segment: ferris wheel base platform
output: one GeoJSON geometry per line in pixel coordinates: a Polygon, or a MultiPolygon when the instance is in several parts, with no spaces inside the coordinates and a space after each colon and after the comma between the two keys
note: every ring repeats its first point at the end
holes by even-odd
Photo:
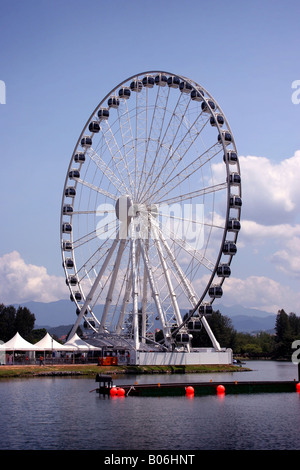
{"type": "Polygon", "coordinates": [[[212,348],[200,348],[191,352],[183,351],[162,352],[142,351],[133,351],[131,354],[131,364],[146,366],[154,365],[159,366],[168,365],[172,366],[201,365],[207,365],[214,364],[225,365],[233,363],[233,353],[231,349],[216,350],[212,348]]]}

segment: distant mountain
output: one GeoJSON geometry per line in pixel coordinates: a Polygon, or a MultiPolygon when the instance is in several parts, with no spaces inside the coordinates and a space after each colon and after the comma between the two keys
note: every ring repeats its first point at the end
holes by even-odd
{"type": "MultiPolygon", "coordinates": [[[[43,327],[49,330],[62,325],[73,325],[76,319],[76,308],[74,303],[69,300],[62,300],[48,303],[36,302],[27,302],[20,305],[27,307],[36,317],[35,328],[43,327]]],[[[240,305],[236,305],[229,307],[219,304],[213,304],[214,309],[220,311],[224,316],[228,316],[230,318],[235,329],[240,332],[252,332],[273,330],[275,328],[276,314],[271,314],[262,310],[246,308],[240,305]]]]}
{"type": "MultiPolygon", "coordinates": [[[[26,307],[34,314],[36,319],[35,323],[35,327],[44,327],[48,329],[50,327],[56,327],[60,325],[73,324],[76,319],[76,307],[74,303],[69,300],[62,300],[54,302],[46,303],[32,301],[21,304],[22,306],[26,307]]],[[[16,308],[19,305],[15,305],[16,308]]]]}
{"type": "Polygon", "coordinates": [[[262,331],[274,332],[276,319],[276,314],[271,314],[267,312],[261,310],[248,308],[238,305],[228,307],[221,305],[213,307],[217,309],[221,312],[221,314],[230,318],[234,327],[236,331],[246,333],[254,333],[262,331]]]}

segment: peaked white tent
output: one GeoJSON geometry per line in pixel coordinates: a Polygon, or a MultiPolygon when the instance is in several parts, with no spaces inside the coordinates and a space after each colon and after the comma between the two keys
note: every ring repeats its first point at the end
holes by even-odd
{"type": "Polygon", "coordinates": [[[35,345],[34,345],[27,341],[17,332],[13,338],[5,343],[1,345],[1,350],[5,349],[7,351],[35,351],[35,345]]]}
{"type": "Polygon", "coordinates": [[[47,331],[47,334],[38,342],[34,345],[35,351],[52,351],[50,350],[59,351],[72,351],[74,350],[70,347],[61,344],[52,338],[50,334],[47,331]]]}
{"type": "Polygon", "coordinates": [[[75,333],[75,334],[70,340],[65,343],[65,347],[66,346],[74,348],[71,350],[75,351],[82,352],[86,352],[100,350],[102,349],[91,345],[87,343],[83,340],[75,333]]]}

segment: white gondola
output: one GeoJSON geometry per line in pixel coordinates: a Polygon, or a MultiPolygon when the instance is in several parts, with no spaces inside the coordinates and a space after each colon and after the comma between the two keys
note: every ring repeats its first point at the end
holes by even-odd
{"type": "Polygon", "coordinates": [[[217,269],[217,274],[219,277],[223,277],[228,278],[231,274],[231,270],[229,265],[227,264],[220,264],[217,269]]]}
{"type": "Polygon", "coordinates": [[[76,277],[77,276],[68,276],[68,278],[66,280],[66,284],[69,286],[73,286],[77,285],[78,281],[76,277]]]}
{"type": "Polygon", "coordinates": [[[84,136],[81,140],[81,145],[83,148],[87,148],[91,147],[92,143],[92,138],[89,136],[84,136]]]}
{"type": "Polygon", "coordinates": [[[207,113],[211,113],[211,111],[215,110],[216,106],[214,102],[215,101],[210,100],[206,101],[208,102],[204,101],[201,106],[202,112],[207,113]]]}
{"type": "Polygon", "coordinates": [[[72,215],[73,211],[73,209],[72,205],[68,204],[65,204],[63,207],[63,214],[66,215],[72,215]]]}
{"type": "Polygon", "coordinates": [[[178,88],[180,85],[180,81],[179,77],[175,76],[169,76],[167,82],[169,87],[174,88],[178,88]]]}
{"type": "Polygon", "coordinates": [[[211,117],[210,120],[210,122],[211,126],[216,127],[217,127],[218,124],[221,128],[222,127],[225,121],[223,115],[219,114],[215,114],[217,115],[211,117]]]}
{"type": "Polygon", "coordinates": [[[80,152],[76,153],[74,157],[74,161],[77,163],[81,163],[80,164],[85,162],[85,154],[83,152],[80,152]]]}
{"type": "Polygon", "coordinates": [[[71,233],[72,231],[72,225],[68,223],[63,223],[62,226],[62,232],[65,233],[71,233]]]}
{"type": "Polygon", "coordinates": [[[241,178],[239,173],[234,172],[229,175],[229,181],[230,185],[235,186],[240,186],[241,182],[241,178]]]}
{"type": "Polygon", "coordinates": [[[129,88],[127,87],[123,87],[119,90],[119,94],[118,92],[120,98],[127,99],[131,96],[131,92],[129,88]]]}
{"type": "Polygon", "coordinates": [[[167,77],[163,74],[159,74],[155,77],[155,81],[156,85],[161,86],[166,86],[167,84],[167,77]]]}
{"type": "Polygon", "coordinates": [[[223,250],[223,254],[233,256],[231,255],[235,255],[237,251],[237,247],[235,243],[231,241],[225,241],[224,243],[223,250]]]}
{"type": "Polygon", "coordinates": [[[227,145],[231,144],[232,142],[232,137],[230,132],[225,130],[221,132],[222,133],[218,135],[218,141],[221,145],[222,141],[224,141],[224,144],[227,145]]]}
{"type": "Polygon", "coordinates": [[[204,93],[202,90],[198,90],[194,89],[191,92],[191,98],[193,101],[197,101],[199,102],[203,101],[204,93]]]}
{"type": "Polygon", "coordinates": [[[218,285],[214,285],[210,287],[209,288],[209,292],[208,292],[210,297],[215,299],[216,298],[221,298],[223,294],[222,287],[218,285]]]}
{"type": "Polygon", "coordinates": [[[90,321],[86,321],[86,319],[83,324],[83,327],[86,329],[93,327],[95,327],[95,321],[90,319],[88,320],[90,321]]]}
{"type": "Polygon", "coordinates": [[[239,220],[235,218],[230,218],[228,221],[227,226],[227,230],[230,232],[235,232],[235,233],[239,232],[241,228],[241,224],[239,220]]]}
{"type": "Polygon", "coordinates": [[[180,84],[179,88],[181,92],[186,93],[191,93],[191,92],[193,89],[192,85],[188,82],[186,81],[182,81],[180,84]]]}
{"type": "Polygon", "coordinates": [[[232,150],[228,150],[224,156],[223,157],[224,162],[228,161],[229,164],[232,165],[236,164],[238,160],[238,157],[236,152],[232,150]]]}
{"type": "Polygon", "coordinates": [[[191,318],[188,322],[187,324],[188,330],[193,331],[200,331],[202,328],[202,323],[200,319],[198,318],[191,318]]]}
{"type": "Polygon", "coordinates": [[[100,121],[107,120],[109,117],[109,109],[105,108],[101,108],[99,109],[97,114],[100,121]]]}
{"type": "Polygon", "coordinates": [[[67,258],[64,263],[66,268],[68,269],[72,269],[74,267],[74,263],[72,258],[67,258]]]}
{"type": "Polygon", "coordinates": [[[184,344],[188,344],[192,339],[192,335],[191,335],[187,333],[177,333],[176,336],[176,342],[179,343],[184,344]]]}
{"type": "Polygon", "coordinates": [[[69,172],[69,178],[72,179],[76,179],[80,178],[80,173],[78,169],[71,169],[69,172]]]}
{"type": "Polygon", "coordinates": [[[67,187],[65,190],[65,195],[66,197],[70,197],[74,198],[76,195],[76,189],[73,187],[67,187]]]}
{"type": "Polygon", "coordinates": [[[113,108],[115,109],[119,107],[120,101],[118,97],[116,96],[113,96],[109,97],[109,98],[107,103],[109,108],[113,108]]]}
{"type": "Polygon", "coordinates": [[[93,133],[98,133],[100,130],[100,126],[98,121],[91,121],[89,125],[89,131],[93,133]]]}
{"type": "Polygon", "coordinates": [[[70,241],[66,240],[64,240],[62,246],[63,251],[72,251],[72,243],[70,241]]]}
{"type": "Polygon", "coordinates": [[[80,292],[75,292],[75,293],[70,295],[70,299],[71,301],[75,301],[76,300],[78,302],[80,302],[82,298],[82,296],[80,292]]]}
{"type": "Polygon", "coordinates": [[[140,92],[143,88],[143,82],[139,80],[135,80],[133,81],[132,81],[130,85],[130,89],[135,92],[140,92]]]}
{"type": "Polygon", "coordinates": [[[206,304],[208,303],[200,305],[198,310],[200,315],[211,315],[213,313],[213,309],[211,304],[206,304]]]}
{"type": "Polygon", "coordinates": [[[153,88],[153,87],[155,83],[154,77],[152,76],[148,76],[148,75],[143,78],[142,83],[144,87],[153,88]]]}
{"type": "Polygon", "coordinates": [[[231,195],[229,200],[230,208],[234,208],[239,209],[242,205],[242,200],[240,196],[235,195],[231,195]]]}

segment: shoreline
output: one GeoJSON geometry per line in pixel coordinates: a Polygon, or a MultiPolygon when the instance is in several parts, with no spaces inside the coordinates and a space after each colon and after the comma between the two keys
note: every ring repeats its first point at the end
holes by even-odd
{"type": "Polygon", "coordinates": [[[160,374],[177,374],[231,372],[249,371],[251,369],[236,365],[202,365],[180,366],[99,366],[95,364],[64,364],[62,365],[4,365],[0,366],[0,379],[11,378],[20,378],[59,376],[61,377],[66,376],[93,377],[97,374],[110,375],[125,375],[160,374]]]}

